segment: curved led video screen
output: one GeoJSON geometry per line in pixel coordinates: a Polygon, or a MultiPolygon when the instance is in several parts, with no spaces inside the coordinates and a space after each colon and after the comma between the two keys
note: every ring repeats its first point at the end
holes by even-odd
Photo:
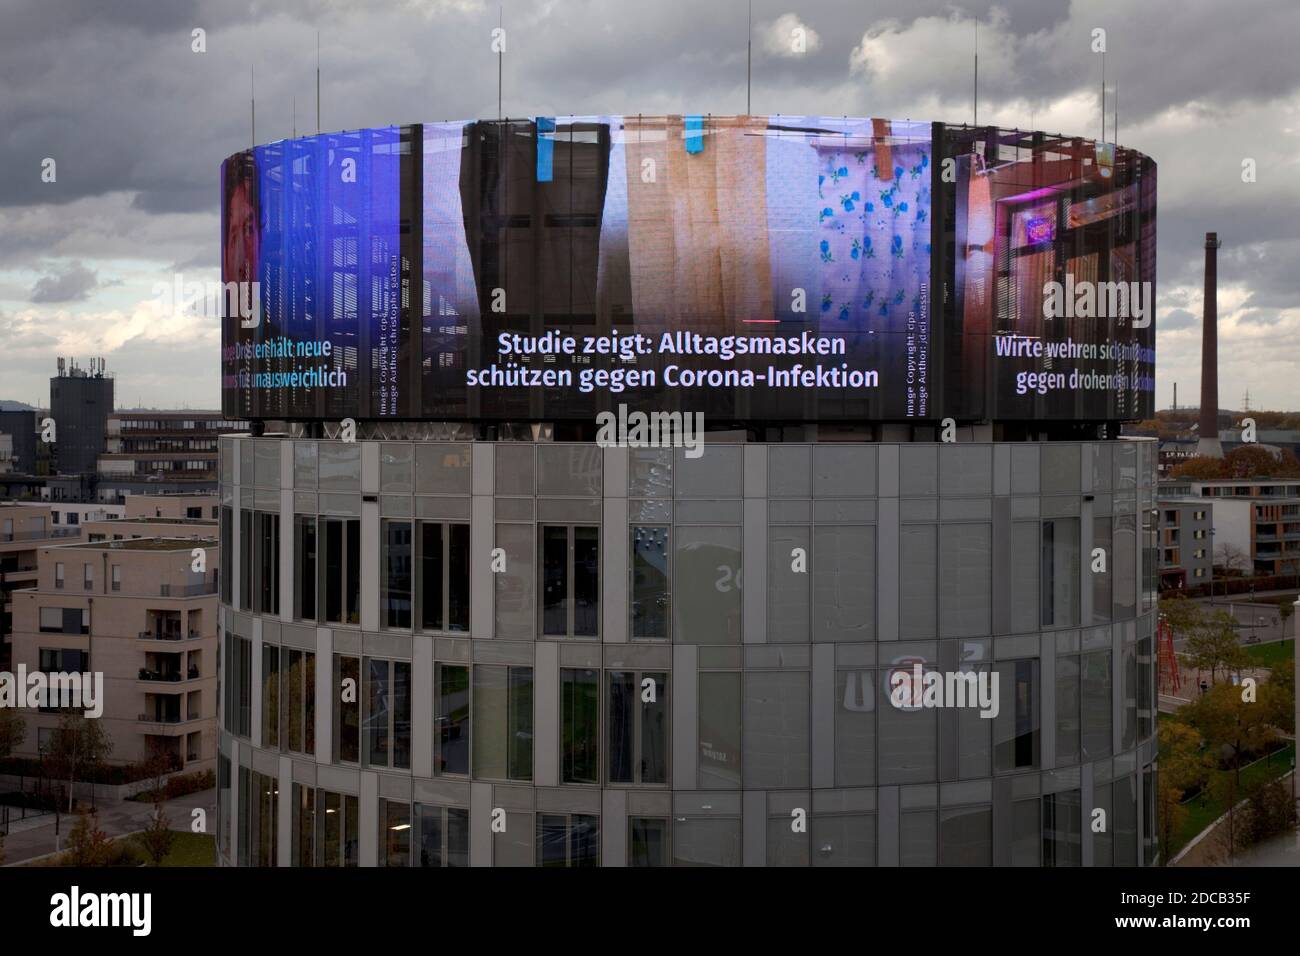
{"type": "Polygon", "coordinates": [[[223,321],[223,411],[234,418],[590,421],[602,410],[687,411],[728,422],[1134,419],[1152,415],[1154,376],[1155,165],[1133,150],[1037,133],[883,120],[802,116],[604,116],[437,123],[333,133],[259,146],[228,158],[222,166],[222,276],[228,303],[223,321]]]}

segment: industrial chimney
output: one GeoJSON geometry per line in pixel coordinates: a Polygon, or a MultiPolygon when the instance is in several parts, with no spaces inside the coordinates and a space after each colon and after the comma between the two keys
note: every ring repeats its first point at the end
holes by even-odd
{"type": "Polygon", "coordinates": [[[1215,232],[1207,232],[1205,240],[1205,264],[1201,395],[1199,421],[1199,438],[1196,451],[1197,456],[1223,458],[1223,452],[1219,438],[1218,419],[1217,348],[1217,251],[1221,244],[1215,232]]]}

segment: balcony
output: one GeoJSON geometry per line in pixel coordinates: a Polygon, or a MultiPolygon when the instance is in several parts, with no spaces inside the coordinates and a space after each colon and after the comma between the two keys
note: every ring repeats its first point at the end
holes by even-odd
{"type": "Polygon", "coordinates": [[[183,640],[183,634],[178,630],[140,631],[137,637],[141,640],[171,642],[178,642],[183,640]]]}
{"type": "Polygon", "coordinates": [[[80,527],[58,527],[40,531],[33,531],[15,532],[0,534],[0,543],[43,540],[76,537],[80,535],[81,531],[80,527]]]}

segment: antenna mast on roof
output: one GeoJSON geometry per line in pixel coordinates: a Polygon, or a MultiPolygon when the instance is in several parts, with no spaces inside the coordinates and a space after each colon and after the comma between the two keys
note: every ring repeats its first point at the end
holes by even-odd
{"type": "Polygon", "coordinates": [[[256,145],[255,121],[255,96],[254,73],[254,67],[250,64],[250,109],[252,142],[251,143],[252,147],[256,145]]]}
{"type": "Polygon", "coordinates": [[[318,29],[317,34],[317,47],[316,51],[317,55],[316,72],[316,109],[317,135],[321,133],[320,112],[320,33],[318,29]]]}
{"type": "Polygon", "coordinates": [[[498,51],[498,120],[502,120],[502,96],[503,74],[503,61],[505,49],[504,20],[503,22],[503,7],[499,6],[499,22],[500,34],[499,38],[500,48],[498,51]]]}

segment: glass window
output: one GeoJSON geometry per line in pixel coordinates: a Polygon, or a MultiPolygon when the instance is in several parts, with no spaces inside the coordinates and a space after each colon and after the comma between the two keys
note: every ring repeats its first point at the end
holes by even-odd
{"type": "Polygon", "coordinates": [[[992,811],[990,806],[942,808],[939,814],[940,836],[940,866],[992,866],[992,811]]]}
{"type": "MultiPolygon", "coordinates": [[[[221,602],[227,605],[233,605],[231,578],[234,569],[233,552],[233,510],[228,506],[221,506],[220,511],[220,525],[219,566],[222,572],[220,576],[221,602]]],[[[120,576],[117,572],[117,566],[114,566],[115,573],[113,590],[120,590],[120,576]]]]}
{"type": "Polygon", "coordinates": [[[1055,627],[1077,625],[1079,620],[1080,547],[1078,518],[1057,518],[1042,522],[1041,581],[1041,624],[1045,627],[1055,627]]]}
{"type": "Polygon", "coordinates": [[[529,667],[513,667],[502,665],[475,665],[473,676],[473,756],[475,777],[527,781],[532,779],[533,741],[533,669],[529,667]]]}
{"type": "Polygon", "coordinates": [[[1113,832],[1113,866],[1139,866],[1138,851],[1137,795],[1135,775],[1131,774],[1111,783],[1113,806],[1111,828],[1113,832]]]}
{"type": "Polygon", "coordinates": [[[1132,749],[1136,745],[1137,735],[1138,665],[1137,645],[1129,644],[1123,648],[1122,662],[1123,692],[1121,703],[1121,749],[1125,751],[1132,749]]]}
{"type": "Polygon", "coordinates": [[[342,492],[359,490],[361,467],[360,456],[361,444],[326,441],[318,443],[319,481],[319,490],[342,492]]]}
{"type": "Polygon", "coordinates": [[[254,542],[254,513],[248,509],[240,509],[240,535],[239,542],[240,564],[240,581],[241,585],[239,607],[244,610],[251,610],[254,605],[254,542]]]}
{"type": "Polygon", "coordinates": [[[876,865],[876,820],[874,814],[814,814],[812,827],[813,866],[854,867],[876,865]]]}
{"type": "Polygon", "coordinates": [[[699,672],[698,677],[699,752],[698,769],[698,789],[739,789],[741,785],[741,674],[734,672],[699,672]]]}
{"type": "Polygon", "coordinates": [[[1058,656],[1056,663],[1056,758],[1059,765],[1078,763],[1080,759],[1081,737],[1080,661],[1078,656],[1058,656]]]}
{"type": "Polygon", "coordinates": [[[1011,619],[1012,629],[1014,633],[1036,632],[1040,626],[1039,597],[1039,570],[1042,549],[1039,522],[1021,521],[1012,524],[1009,572],[1011,596],[1011,619]]]}
{"type": "Polygon", "coordinates": [[[1081,866],[1081,803],[1079,790],[1043,795],[1043,866],[1081,866]]]}
{"type": "Polygon", "coordinates": [[[594,784],[599,782],[599,672],[592,669],[561,668],[561,681],[562,734],[561,743],[562,781],[566,783],[581,783],[594,784]]]}
{"type": "Polygon", "coordinates": [[[416,804],[415,811],[417,829],[418,867],[469,867],[469,814],[467,809],[416,804]]]}
{"type": "Polygon", "coordinates": [[[874,640],[875,634],[875,528],[868,526],[820,526],[814,529],[813,597],[815,641],[851,641],[874,640]]]}
{"type": "Polygon", "coordinates": [[[872,786],[875,781],[875,707],[874,672],[868,669],[838,670],[836,676],[835,749],[835,784],[839,787],[872,786]]]}
{"type": "Polygon", "coordinates": [[[937,616],[937,593],[936,586],[939,562],[936,528],[932,525],[902,525],[900,535],[900,637],[904,639],[932,638],[936,636],[937,616]]]}
{"type": "Polygon", "coordinates": [[[700,644],[739,644],[741,640],[741,594],[742,572],[739,527],[677,527],[674,545],[675,558],[673,609],[673,639],[675,643],[700,644]]]}
{"type": "Polygon", "coordinates": [[[944,524],[940,528],[939,574],[944,585],[939,592],[940,634],[945,637],[979,636],[990,632],[991,612],[991,526],[987,524],[944,524]]]}
{"type": "Polygon", "coordinates": [[[471,449],[468,444],[435,442],[415,445],[416,492],[420,494],[453,494],[468,495],[472,492],[471,449]]]}
{"type": "Polygon", "coordinates": [[[1039,867],[1040,863],[1042,840],[1042,831],[1040,819],[1040,800],[1036,797],[1032,799],[1016,801],[1012,805],[1011,823],[1012,831],[1011,862],[1013,866],[1039,867]]]}
{"type": "Polygon", "coordinates": [[[751,672],[746,674],[743,724],[744,736],[744,788],[749,789],[785,789],[810,786],[810,722],[809,677],[806,672],[751,672]]]}
{"type": "Polygon", "coordinates": [[[1109,651],[1082,654],[1082,743],[1084,760],[1094,760],[1109,755],[1112,751],[1112,655],[1109,651]]]}
{"type": "MultiPolygon", "coordinates": [[[[1093,857],[1093,866],[1110,867],[1114,865],[1114,822],[1111,801],[1111,787],[1107,784],[1100,784],[1094,787],[1093,796],[1094,809],[1100,809],[1104,812],[1105,829],[1100,831],[1092,829],[1093,857]]],[[[1091,821],[1092,812],[1088,814],[1091,821]]]]}
{"type": "Polygon", "coordinates": [[[534,816],[532,812],[507,811],[505,815],[505,830],[494,834],[493,843],[494,865],[498,867],[531,867],[535,865],[535,842],[536,830],[534,816]]]}
{"type": "Polygon", "coordinates": [[[999,711],[994,720],[994,749],[996,770],[1002,772],[1036,768],[1039,763],[1039,701],[1038,684],[1039,662],[1035,660],[1001,662],[996,665],[999,679],[999,711]]]}
{"type": "Polygon", "coordinates": [[[262,679],[262,746],[269,749],[279,748],[279,712],[280,676],[279,671],[280,647],[270,644],[263,644],[262,679]]]}
{"type": "Polygon", "coordinates": [[[810,865],[810,834],[805,830],[797,833],[794,829],[794,818],[789,814],[782,815],[778,814],[769,817],[767,821],[766,848],[766,865],[770,867],[805,867],[810,865]]]}
{"type": "Polygon", "coordinates": [[[543,636],[559,636],[596,637],[599,633],[599,531],[598,527],[542,525],[539,529],[539,549],[541,554],[542,632],[543,636]]]}
{"type": "Polygon", "coordinates": [[[538,867],[596,867],[600,865],[599,854],[599,817],[592,815],[568,814],[538,814],[536,851],[538,867]]]}
{"type": "Polygon", "coordinates": [[[934,867],[937,862],[938,825],[935,811],[931,809],[901,811],[900,817],[899,848],[901,867],[934,867]]]}
{"type": "Polygon", "coordinates": [[[664,867],[670,865],[668,831],[668,820],[664,818],[638,817],[629,817],[629,846],[628,863],[629,867],[664,867]]]}
{"type": "Polygon", "coordinates": [[[317,790],[318,800],[316,817],[318,829],[317,841],[320,867],[355,867],[359,865],[359,802],[356,796],[317,790]]]}
{"type": "Polygon", "coordinates": [[[772,642],[789,643],[809,641],[810,632],[810,575],[808,571],[811,552],[811,529],[807,527],[772,526],[768,528],[769,551],[768,574],[768,627],[772,642]],[[796,558],[795,549],[802,551],[802,558],[796,558]],[[800,563],[800,569],[794,567],[797,559],[800,563]]]}
{"type": "Polygon", "coordinates": [[[535,634],[537,609],[535,599],[536,581],[534,567],[534,528],[530,525],[501,523],[496,526],[496,547],[503,551],[506,559],[505,570],[492,575],[495,587],[497,636],[501,638],[515,638],[530,639],[535,634]]]}
{"type": "Polygon", "coordinates": [[[418,523],[419,533],[419,587],[420,625],[423,630],[465,632],[469,630],[469,538],[469,525],[422,521],[418,523]]]}
{"type": "MultiPolygon", "coordinates": [[[[937,778],[937,710],[933,708],[895,706],[890,697],[892,673],[899,671],[910,676],[919,658],[901,657],[895,659],[893,668],[881,672],[882,679],[880,691],[886,703],[878,710],[879,734],[879,783],[888,784],[931,782],[937,778]]],[[[924,670],[931,669],[921,660],[924,670]]]]}
{"type": "Polygon", "coordinates": [[[407,804],[380,799],[381,836],[380,843],[380,865],[387,867],[406,867],[411,865],[411,807],[407,804]]]}
{"type": "Polygon", "coordinates": [[[366,675],[364,732],[367,765],[408,769],[410,765],[410,663],[365,658],[364,667],[366,675]]]}
{"type": "Polygon", "coordinates": [[[469,774],[470,748],[470,696],[469,667],[462,665],[437,663],[435,667],[436,700],[434,717],[435,727],[434,741],[435,745],[434,766],[435,774],[469,774]]]}
{"type": "Polygon", "coordinates": [[[607,675],[609,752],[608,757],[608,779],[610,783],[641,784],[667,784],[667,754],[668,674],[663,672],[609,671],[607,675]]]}
{"type": "Polygon", "coordinates": [[[1132,620],[1136,612],[1137,515],[1129,513],[1116,515],[1114,519],[1113,554],[1114,579],[1113,584],[1114,620],[1132,620]]]}
{"type": "Polygon", "coordinates": [[[325,621],[332,623],[358,624],[360,601],[360,520],[356,518],[320,518],[324,540],[324,557],[320,590],[325,599],[325,621]]]}
{"type": "MultiPolygon", "coordinates": [[[[957,745],[956,749],[958,776],[962,779],[982,778],[990,775],[992,752],[992,727],[994,720],[983,716],[981,709],[974,705],[957,708],[957,745]]],[[[991,666],[965,663],[959,669],[962,674],[974,674],[977,680],[989,681],[991,666]]],[[[951,739],[951,732],[944,723],[941,732],[951,739]]],[[[973,685],[969,693],[975,693],[977,685],[973,685]]],[[[997,688],[1000,694],[1001,677],[997,688]]]]}
{"type": "Polygon", "coordinates": [[[333,687],[339,689],[340,697],[334,710],[334,753],[340,762],[358,763],[360,759],[360,701],[361,687],[360,660],[356,657],[334,654],[334,678],[333,687]]]}
{"type": "Polygon", "coordinates": [[[380,447],[380,492],[387,493],[409,494],[414,490],[412,478],[413,445],[408,443],[382,443],[380,447]]]}
{"type": "Polygon", "coordinates": [[[380,600],[385,627],[410,629],[412,620],[412,588],[413,554],[412,525],[410,521],[384,520],[382,524],[381,539],[382,548],[381,565],[383,569],[380,600]]]}
{"type": "Polygon", "coordinates": [[[1102,549],[1104,556],[1104,570],[1096,570],[1097,566],[1095,559],[1089,554],[1089,564],[1093,588],[1092,624],[1102,624],[1110,622],[1112,611],[1112,589],[1111,566],[1113,561],[1112,520],[1110,516],[1102,516],[1093,518],[1093,550],[1102,549]]]}
{"type": "Polygon", "coordinates": [[[668,638],[669,606],[669,528],[665,526],[633,526],[630,530],[632,594],[631,599],[632,637],[638,639],[668,638]]]}
{"type": "Polygon", "coordinates": [[[316,865],[316,789],[295,783],[292,786],[292,804],[294,815],[291,844],[291,862],[294,867],[312,867],[316,865]]]}
{"type": "Polygon", "coordinates": [[[675,866],[696,866],[739,867],[741,863],[741,821],[737,818],[705,817],[690,817],[676,816],[672,826],[673,860],[675,866]]]}
{"type": "Polygon", "coordinates": [[[286,647],[282,652],[286,669],[282,677],[280,720],[280,741],[284,748],[293,753],[314,754],[315,688],[315,653],[286,647]]]}
{"type": "Polygon", "coordinates": [[[317,620],[316,594],[318,570],[317,557],[317,518],[313,515],[295,515],[295,617],[304,620],[317,620]]]}
{"type": "Polygon", "coordinates": [[[257,597],[254,608],[261,613],[279,614],[279,532],[280,518],[279,513],[254,512],[256,533],[257,563],[255,588],[257,597]]]}
{"type": "Polygon", "coordinates": [[[231,800],[231,763],[229,757],[223,754],[218,754],[217,793],[218,846],[221,857],[227,861],[231,861],[230,850],[231,818],[232,805],[231,800]]]}

